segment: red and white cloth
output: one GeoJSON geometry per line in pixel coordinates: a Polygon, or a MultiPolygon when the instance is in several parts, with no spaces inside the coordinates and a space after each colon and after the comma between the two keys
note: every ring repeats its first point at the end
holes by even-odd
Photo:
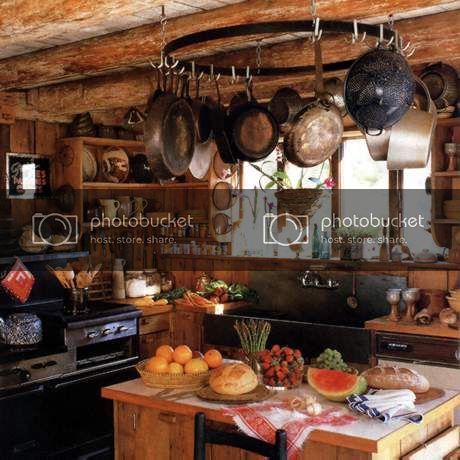
{"type": "Polygon", "coordinates": [[[239,429],[249,436],[255,437],[264,441],[271,443],[275,443],[275,433],[277,429],[282,429],[286,431],[287,435],[287,440],[288,460],[296,460],[301,452],[303,444],[311,431],[325,425],[334,426],[341,426],[353,423],[358,418],[346,412],[340,408],[330,407],[325,408],[322,413],[316,416],[310,416],[305,413],[293,409],[290,405],[289,401],[268,401],[266,402],[224,409],[225,414],[230,415],[239,429]]]}

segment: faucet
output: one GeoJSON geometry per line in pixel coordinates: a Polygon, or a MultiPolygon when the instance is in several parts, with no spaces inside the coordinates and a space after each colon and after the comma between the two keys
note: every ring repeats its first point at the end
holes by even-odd
{"type": "Polygon", "coordinates": [[[315,271],[306,270],[298,275],[298,279],[303,287],[306,288],[334,289],[336,289],[341,285],[338,281],[330,277],[323,279],[319,273],[315,271]]]}

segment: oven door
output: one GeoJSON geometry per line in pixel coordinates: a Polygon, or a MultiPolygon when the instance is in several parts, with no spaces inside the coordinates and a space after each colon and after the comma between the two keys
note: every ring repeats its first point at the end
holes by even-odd
{"type": "Polygon", "coordinates": [[[54,422],[51,427],[53,441],[49,458],[70,459],[109,459],[113,458],[113,408],[112,401],[101,398],[101,388],[110,385],[138,377],[134,364],[127,364],[103,368],[96,371],[78,372],[61,379],[48,390],[47,395],[48,409],[51,418],[54,422]]]}
{"type": "Polygon", "coordinates": [[[2,391],[0,395],[0,446],[1,452],[0,457],[9,460],[28,460],[44,458],[46,449],[48,432],[45,414],[46,414],[46,408],[44,400],[44,389],[43,385],[30,385],[26,388],[18,389],[13,388],[7,391],[2,391]]]}

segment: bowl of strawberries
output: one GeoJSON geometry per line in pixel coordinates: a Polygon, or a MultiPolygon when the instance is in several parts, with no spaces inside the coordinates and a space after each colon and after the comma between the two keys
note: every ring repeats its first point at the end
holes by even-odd
{"type": "Polygon", "coordinates": [[[271,349],[267,349],[261,352],[260,356],[260,360],[263,383],[267,388],[277,390],[283,390],[298,387],[302,381],[304,361],[301,352],[297,349],[293,349],[287,346],[273,345],[271,349]]]}

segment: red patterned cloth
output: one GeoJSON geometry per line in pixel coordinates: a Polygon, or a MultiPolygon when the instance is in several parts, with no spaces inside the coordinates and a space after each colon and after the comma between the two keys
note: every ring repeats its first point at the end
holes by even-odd
{"type": "Polygon", "coordinates": [[[319,416],[309,416],[303,412],[297,411],[292,409],[288,401],[268,401],[263,403],[253,404],[231,408],[225,408],[224,413],[232,417],[239,429],[249,436],[255,437],[270,443],[275,443],[275,433],[277,429],[282,429],[286,431],[287,435],[288,460],[296,460],[300,454],[304,443],[310,432],[323,425],[336,426],[341,426],[349,424],[357,420],[356,417],[339,408],[331,407],[325,408],[319,416]]]}

